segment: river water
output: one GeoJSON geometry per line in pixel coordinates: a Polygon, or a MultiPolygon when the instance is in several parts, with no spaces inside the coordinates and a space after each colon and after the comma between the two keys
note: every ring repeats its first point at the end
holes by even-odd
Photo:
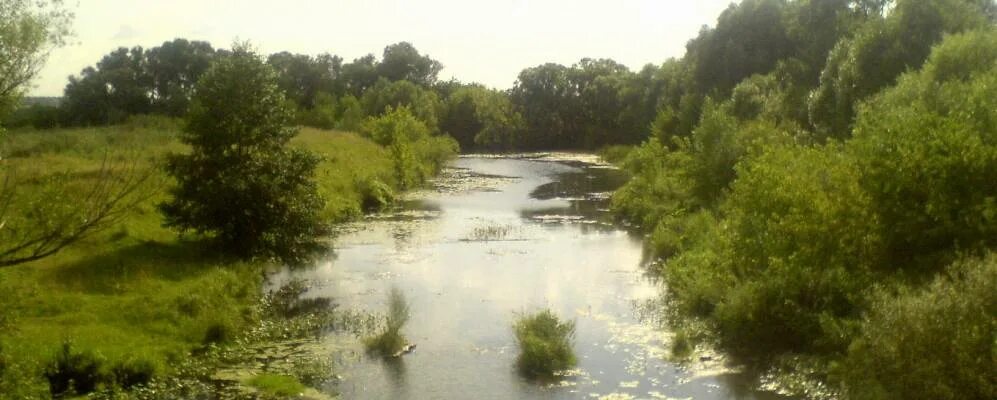
{"type": "Polygon", "coordinates": [[[345,226],[335,241],[335,254],[312,268],[280,273],[272,279],[274,285],[292,278],[305,279],[313,285],[307,296],[331,297],[340,307],[383,312],[389,290],[399,288],[410,303],[412,317],[402,332],[418,348],[393,363],[364,355],[358,343],[352,357],[341,358],[337,372],[342,378],[330,389],[348,399],[783,399],[779,395],[754,389],[751,380],[727,365],[720,355],[697,356],[688,364],[667,361],[671,335],[658,321],[660,287],[644,272],[640,237],[613,223],[607,211],[608,195],[626,180],[622,173],[587,155],[545,155],[515,156],[464,156],[454,161],[431,189],[409,195],[402,209],[345,226]],[[514,366],[517,350],[511,326],[517,314],[549,308],[562,317],[576,321],[575,349],[580,365],[559,383],[541,384],[519,377],[514,366]]]}

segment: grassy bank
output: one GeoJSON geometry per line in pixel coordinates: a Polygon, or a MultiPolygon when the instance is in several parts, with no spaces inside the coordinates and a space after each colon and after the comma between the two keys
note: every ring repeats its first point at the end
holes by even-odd
{"type": "MultiPolygon", "coordinates": [[[[140,119],[112,127],[10,132],[3,154],[6,172],[16,171],[18,197],[29,199],[44,187],[49,177],[71,172],[70,181],[85,182],[88,173],[99,169],[110,160],[151,170],[149,196],[131,213],[115,225],[48,258],[0,270],[0,382],[0,398],[48,398],[48,383],[42,374],[64,342],[71,341],[75,350],[91,352],[108,371],[116,366],[140,364],[150,366],[156,374],[168,374],[176,361],[188,358],[191,351],[211,342],[225,342],[259,319],[255,306],[260,295],[264,264],[224,258],[194,237],[183,238],[162,227],[157,205],[164,200],[168,181],[157,165],[166,153],[184,150],[174,138],[180,129],[174,120],[140,119]]],[[[360,216],[367,205],[380,203],[369,198],[374,195],[389,198],[398,185],[393,176],[394,163],[389,150],[353,133],[305,129],[291,143],[323,155],[318,175],[321,194],[327,199],[324,216],[333,223],[360,216]]],[[[60,199],[36,199],[40,201],[72,201],[73,192],[60,199]]]]}

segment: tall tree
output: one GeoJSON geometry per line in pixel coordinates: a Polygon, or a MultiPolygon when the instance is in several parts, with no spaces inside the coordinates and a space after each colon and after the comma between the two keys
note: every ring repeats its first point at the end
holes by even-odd
{"type": "Polygon", "coordinates": [[[232,55],[216,62],[200,81],[181,141],[191,147],[191,153],[170,155],[166,170],[179,184],[170,190],[174,199],[160,206],[168,225],[181,231],[191,230],[214,235],[227,250],[241,256],[274,258],[289,263],[303,262],[314,251],[322,248],[317,239],[328,231],[318,216],[323,204],[318,194],[314,178],[318,157],[304,150],[288,148],[287,143],[298,132],[290,126],[292,117],[277,83],[277,73],[246,45],[236,45],[232,55]]]}
{"type": "Polygon", "coordinates": [[[42,1],[34,0],[4,0],[0,5],[0,117],[10,110],[44,64],[52,48],[63,45],[70,32],[70,26],[73,16],[63,5],[61,0],[42,1]]]}
{"type": "Polygon", "coordinates": [[[146,67],[152,79],[153,98],[154,109],[158,112],[173,116],[181,116],[185,114],[196,83],[210,65],[215,56],[215,50],[209,43],[201,41],[189,41],[185,39],[179,38],[172,41],[165,42],[160,46],[149,49],[145,55],[147,60],[146,67]]]}
{"type": "Polygon", "coordinates": [[[424,86],[431,86],[436,82],[438,73],[443,69],[442,64],[426,55],[421,55],[415,47],[409,42],[401,42],[385,47],[382,58],[377,68],[378,75],[390,81],[406,80],[424,86]]]}

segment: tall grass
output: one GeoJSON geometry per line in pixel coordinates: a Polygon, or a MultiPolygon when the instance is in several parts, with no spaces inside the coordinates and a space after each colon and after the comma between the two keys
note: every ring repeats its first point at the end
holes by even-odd
{"type": "Polygon", "coordinates": [[[386,316],[382,330],[379,334],[368,338],[364,341],[365,346],[368,352],[387,358],[395,355],[402,351],[408,343],[406,338],[402,335],[401,330],[408,321],[410,317],[410,307],[403,293],[398,288],[392,288],[389,294],[388,301],[388,312],[386,316]]]}
{"type": "Polygon", "coordinates": [[[522,374],[530,378],[543,379],[553,378],[557,372],[573,368],[577,363],[577,359],[572,348],[572,343],[575,333],[575,323],[571,321],[561,321],[551,310],[543,310],[535,313],[522,315],[515,322],[513,327],[520,353],[517,359],[517,367],[522,374]]]}
{"type": "MultiPolygon", "coordinates": [[[[43,372],[65,340],[73,340],[75,351],[102,355],[104,368],[113,376],[116,366],[136,365],[131,372],[118,368],[125,381],[142,380],[145,373],[166,374],[206,342],[227,341],[260,319],[255,306],[261,294],[263,264],[230,260],[215,254],[210,247],[165,229],[155,205],[167,199],[162,187],[132,213],[107,230],[82,241],[49,258],[13,267],[0,268],[0,350],[0,393],[11,398],[48,398],[51,390],[43,372]]],[[[175,138],[180,125],[177,121],[159,118],[135,118],[127,124],[97,128],[9,131],[1,153],[4,167],[17,167],[20,176],[44,177],[69,171],[80,177],[82,172],[97,169],[106,156],[126,155],[157,171],[160,156],[185,149],[175,138]]],[[[308,148],[323,156],[318,175],[320,190],[327,200],[324,216],[335,222],[358,217],[364,210],[364,182],[378,181],[397,191],[391,156],[383,147],[352,133],[304,128],[291,145],[308,148]]],[[[35,188],[30,185],[22,187],[30,194],[35,188]]]]}

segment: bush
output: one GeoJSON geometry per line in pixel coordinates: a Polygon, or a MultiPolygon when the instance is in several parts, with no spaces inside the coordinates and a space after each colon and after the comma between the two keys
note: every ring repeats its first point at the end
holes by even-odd
{"type": "Polygon", "coordinates": [[[850,348],[839,373],[843,377],[848,397],[856,400],[873,399],[930,399],[934,400],[963,399],[997,399],[997,382],[993,377],[997,347],[997,320],[993,317],[997,306],[997,255],[992,254],[983,259],[961,261],[949,267],[948,272],[923,289],[903,289],[896,294],[883,291],[875,297],[860,336],[850,348]]]}
{"type": "Polygon", "coordinates": [[[366,338],[364,342],[367,351],[373,354],[379,355],[385,358],[391,357],[403,350],[407,343],[406,339],[401,333],[401,329],[407,322],[410,317],[410,308],[402,292],[398,288],[393,288],[389,294],[388,305],[388,314],[386,317],[382,332],[375,336],[366,338]]]}
{"type": "Polygon", "coordinates": [[[58,397],[66,395],[73,395],[90,393],[110,382],[110,378],[104,369],[105,360],[101,357],[89,352],[75,352],[71,342],[66,341],[56,354],[54,359],[45,370],[44,374],[49,383],[50,391],[53,396],[58,397]]]}
{"type": "Polygon", "coordinates": [[[575,323],[571,321],[562,322],[549,310],[544,310],[539,312],[520,316],[515,322],[513,328],[520,351],[517,361],[517,366],[522,374],[528,377],[546,379],[552,378],[556,372],[567,370],[574,367],[578,362],[572,348],[572,343],[575,332],[575,323]]]}
{"type": "Polygon", "coordinates": [[[202,341],[204,345],[227,343],[233,340],[237,334],[236,329],[229,321],[217,321],[210,324],[205,331],[202,341]]]}
{"type": "Polygon", "coordinates": [[[239,256],[271,258],[297,265],[324,246],[317,239],[329,231],[320,218],[323,202],[318,193],[314,175],[319,159],[309,151],[288,148],[287,142],[298,133],[290,126],[291,114],[277,85],[275,72],[248,48],[236,48],[234,54],[217,62],[199,82],[182,141],[193,148],[189,154],[174,154],[168,159],[167,172],[179,182],[171,191],[173,199],[161,206],[167,225],[182,231],[190,230],[215,235],[225,249],[239,256]]]}
{"type": "Polygon", "coordinates": [[[135,386],[147,384],[155,375],[157,371],[156,365],[148,359],[140,358],[129,358],[115,365],[112,369],[112,374],[116,383],[123,388],[131,388],[135,386]]]}
{"type": "Polygon", "coordinates": [[[437,173],[453,155],[460,150],[453,138],[446,136],[433,136],[429,127],[421,121],[406,106],[393,109],[389,107],[384,115],[367,120],[362,131],[366,137],[383,146],[387,147],[393,159],[396,182],[401,189],[408,189],[417,186],[437,173]]]}

